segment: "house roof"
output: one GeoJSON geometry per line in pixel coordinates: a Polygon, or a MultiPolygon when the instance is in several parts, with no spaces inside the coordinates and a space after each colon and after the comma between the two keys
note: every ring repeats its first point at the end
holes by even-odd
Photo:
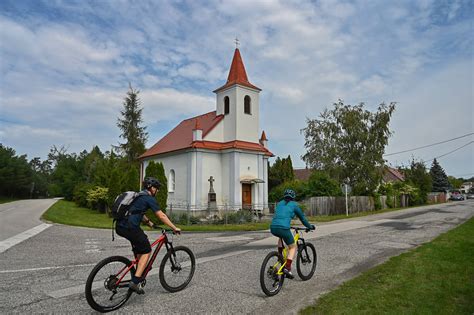
{"type": "Polygon", "coordinates": [[[227,80],[225,84],[214,91],[215,93],[219,91],[227,88],[233,85],[237,84],[261,91],[261,89],[250,83],[247,76],[246,72],[239,49],[236,47],[234,54],[231,66],[227,80]]]}
{"type": "Polygon", "coordinates": [[[309,178],[313,170],[311,169],[306,168],[304,169],[293,169],[294,174],[295,178],[296,179],[304,181],[307,181],[309,178]]]}
{"type": "Polygon", "coordinates": [[[386,182],[400,181],[404,181],[404,176],[401,172],[396,169],[390,167],[386,167],[383,176],[383,180],[386,182]]]}
{"type": "Polygon", "coordinates": [[[261,144],[237,140],[223,143],[211,141],[193,141],[193,130],[201,129],[203,133],[203,139],[224,117],[224,115],[216,115],[216,111],[184,120],[166,135],[143,154],[139,157],[141,159],[152,156],[184,149],[195,148],[214,150],[238,149],[262,152],[268,156],[273,156],[273,154],[261,144]]]}
{"type": "Polygon", "coordinates": [[[198,128],[202,130],[203,134],[203,137],[211,131],[224,117],[223,115],[216,115],[216,110],[205,114],[184,120],[166,135],[143,154],[139,157],[141,158],[188,148],[192,148],[193,138],[193,133],[192,131],[198,128]]]}

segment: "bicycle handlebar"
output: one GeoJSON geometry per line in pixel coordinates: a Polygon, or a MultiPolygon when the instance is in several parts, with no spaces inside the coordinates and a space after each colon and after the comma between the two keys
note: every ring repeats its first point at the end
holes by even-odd
{"type": "Polygon", "coordinates": [[[290,228],[295,230],[296,232],[301,231],[305,231],[306,233],[311,231],[313,230],[306,227],[302,227],[290,226],[290,228]]]}

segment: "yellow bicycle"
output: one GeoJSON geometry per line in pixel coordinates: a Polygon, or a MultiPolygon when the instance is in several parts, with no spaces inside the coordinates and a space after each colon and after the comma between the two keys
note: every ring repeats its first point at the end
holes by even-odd
{"type": "MultiPolygon", "coordinates": [[[[280,291],[283,285],[285,277],[283,270],[286,263],[288,248],[285,246],[282,257],[277,251],[270,252],[265,258],[262,264],[260,272],[260,282],[263,292],[268,296],[274,296],[280,291]]],[[[317,263],[317,254],[314,245],[305,241],[302,236],[302,231],[309,232],[310,229],[299,227],[291,227],[294,232],[294,237],[297,248],[296,267],[298,276],[304,281],[311,279],[315,272],[317,263]]]]}

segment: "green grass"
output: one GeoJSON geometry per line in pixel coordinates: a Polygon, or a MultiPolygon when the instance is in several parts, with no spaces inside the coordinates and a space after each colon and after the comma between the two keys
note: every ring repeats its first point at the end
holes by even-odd
{"type": "Polygon", "coordinates": [[[4,197],[0,196],[0,204],[6,203],[19,200],[21,199],[12,198],[4,197]]]}
{"type": "Polygon", "coordinates": [[[458,227],[438,237],[433,241],[401,255],[392,258],[387,262],[372,269],[345,283],[335,290],[322,296],[315,304],[302,310],[299,314],[431,314],[474,314],[474,217],[458,227]]]}
{"type": "Polygon", "coordinates": [[[75,226],[79,226],[97,228],[112,228],[112,219],[106,214],[93,210],[84,208],[77,206],[74,202],[62,200],[59,200],[49,208],[42,216],[43,219],[51,222],[75,226]]]}
{"type": "MultiPolygon", "coordinates": [[[[106,214],[85,208],[79,207],[72,201],[59,200],[44,213],[42,217],[45,220],[57,223],[75,226],[79,226],[97,228],[103,228],[110,229],[112,226],[112,219],[106,214]]],[[[262,223],[231,224],[225,225],[176,225],[184,231],[198,231],[202,232],[215,231],[246,231],[265,230],[269,228],[269,222],[262,223]]],[[[143,229],[148,229],[145,225],[143,229]]]]}

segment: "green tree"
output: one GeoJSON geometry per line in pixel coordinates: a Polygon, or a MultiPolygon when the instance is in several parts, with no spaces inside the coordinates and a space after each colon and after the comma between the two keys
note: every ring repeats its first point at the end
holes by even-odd
{"type": "Polygon", "coordinates": [[[450,184],[448,180],[448,178],[444,170],[440,165],[436,159],[434,159],[430,170],[430,174],[432,179],[432,190],[435,192],[443,192],[449,189],[450,188],[450,184]]]}
{"type": "Polygon", "coordinates": [[[294,174],[291,157],[289,154],[288,157],[280,159],[278,156],[273,165],[269,166],[268,170],[269,186],[269,192],[275,187],[281,184],[286,181],[290,181],[294,180],[294,174]]]}
{"type": "Polygon", "coordinates": [[[161,210],[165,211],[167,207],[168,187],[163,164],[160,162],[156,163],[151,160],[146,169],[145,173],[145,177],[153,177],[159,180],[161,187],[156,195],[157,202],[161,208],[161,210]]]}
{"type": "Polygon", "coordinates": [[[43,161],[38,157],[36,157],[29,161],[30,168],[31,168],[33,172],[32,179],[33,184],[32,185],[31,197],[35,198],[38,197],[44,197],[48,196],[48,186],[50,178],[52,172],[51,161],[47,160],[43,161]]]}
{"type": "Polygon", "coordinates": [[[417,189],[418,196],[414,193],[411,197],[413,204],[425,204],[427,201],[427,197],[428,193],[432,191],[432,179],[429,172],[428,172],[424,162],[420,161],[418,162],[413,159],[411,163],[410,168],[404,170],[405,177],[405,181],[412,186],[417,189]]]}
{"type": "Polygon", "coordinates": [[[307,191],[308,196],[340,196],[342,193],[340,187],[337,182],[329,177],[326,173],[319,171],[313,171],[310,176],[308,180],[308,193],[307,191]]]}
{"type": "Polygon", "coordinates": [[[30,198],[32,188],[34,188],[33,183],[33,171],[26,158],[26,155],[16,156],[16,153],[14,149],[3,146],[0,142],[0,196],[23,198],[30,198]]]}
{"type": "Polygon", "coordinates": [[[466,181],[462,178],[456,178],[452,176],[448,176],[449,187],[455,189],[460,189],[461,185],[466,181]]]}
{"type": "Polygon", "coordinates": [[[118,118],[117,126],[121,129],[122,133],[120,137],[126,141],[119,144],[119,149],[129,162],[136,161],[139,156],[145,152],[145,145],[148,135],[145,127],[140,126],[143,122],[142,117],[142,111],[140,99],[138,98],[139,90],[133,89],[130,83],[129,90],[123,104],[123,109],[121,112],[122,118],[118,118]]]}
{"type": "Polygon", "coordinates": [[[395,102],[388,105],[380,104],[377,111],[373,113],[364,109],[364,103],[355,106],[345,105],[340,99],[331,111],[327,109],[321,113],[319,119],[307,119],[307,127],[301,130],[305,137],[305,143],[306,153],[301,157],[310,168],[325,171],[339,183],[348,178],[355,194],[373,194],[381,182],[384,162],[383,155],[385,147],[391,134],[389,127],[390,118],[395,109],[395,102]]]}

